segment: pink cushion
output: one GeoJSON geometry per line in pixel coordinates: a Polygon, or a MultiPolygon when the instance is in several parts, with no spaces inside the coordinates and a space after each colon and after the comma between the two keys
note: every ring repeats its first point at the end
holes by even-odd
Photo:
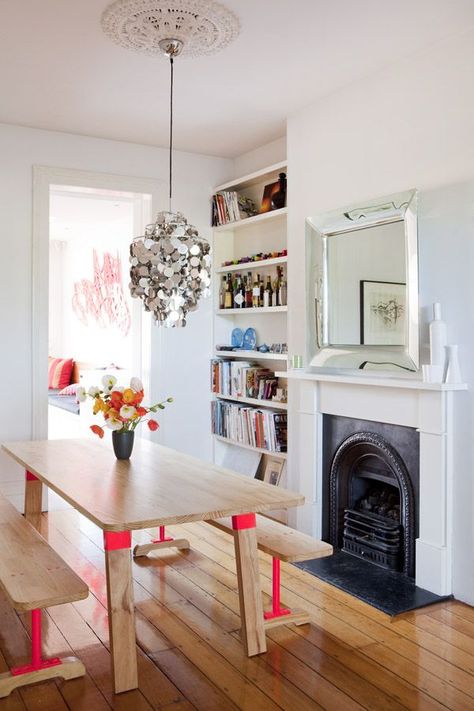
{"type": "Polygon", "coordinates": [[[48,368],[48,389],[57,389],[61,390],[69,385],[71,381],[72,372],[74,360],[72,359],[63,359],[50,357],[48,360],[49,363],[48,368]]]}
{"type": "Polygon", "coordinates": [[[61,396],[76,396],[78,384],[71,384],[59,391],[57,394],[61,396]]]}

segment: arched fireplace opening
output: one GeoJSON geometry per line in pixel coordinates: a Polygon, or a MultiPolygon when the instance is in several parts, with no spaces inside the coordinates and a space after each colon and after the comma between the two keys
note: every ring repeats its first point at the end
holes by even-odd
{"type": "Polygon", "coordinates": [[[415,494],[408,470],[399,452],[379,433],[368,431],[358,431],[346,438],[337,448],[331,462],[329,474],[329,523],[330,541],[333,546],[381,567],[401,572],[410,577],[415,576],[415,544],[416,522],[415,494]]]}

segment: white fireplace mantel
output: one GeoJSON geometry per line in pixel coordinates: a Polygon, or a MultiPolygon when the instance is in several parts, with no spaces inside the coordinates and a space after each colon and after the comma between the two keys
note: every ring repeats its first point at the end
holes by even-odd
{"type": "Polygon", "coordinates": [[[294,382],[294,387],[289,388],[289,485],[305,495],[307,504],[294,512],[296,526],[319,538],[321,534],[322,506],[322,429],[323,415],[328,414],[399,425],[415,428],[420,435],[420,481],[419,536],[416,542],[416,584],[436,594],[447,595],[452,593],[452,539],[453,517],[453,444],[455,420],[453,406],[456,391],[467,390],[466,384],[446,384],[426,383],[414,378],[379,377],[363,375],[316,373],[297,370],[277,374],[294,382]]]}

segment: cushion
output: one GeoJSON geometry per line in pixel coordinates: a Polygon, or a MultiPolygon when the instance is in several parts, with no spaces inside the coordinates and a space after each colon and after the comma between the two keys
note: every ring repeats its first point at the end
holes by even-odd
{"type": "Polygon", "coordinates": [[[70,384],[73,366],[73,359],[62,359],[49,357],[48,362],[48,389],[57,389],[61,390],[70,384]]]}
{"type": "Polygon", "coordinates": [[[59,396],[75,396],[77,395],[77,391],[78,385],[77,383],[73,383],[62,389],[56,394],[59,396]]]}

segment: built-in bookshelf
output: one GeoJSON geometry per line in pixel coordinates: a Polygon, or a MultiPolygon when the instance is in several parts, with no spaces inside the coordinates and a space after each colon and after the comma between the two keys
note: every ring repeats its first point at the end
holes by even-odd
{"type": "MultiPolygon", "coordinates": [[[[288,359],[286,351],[288,303],[266,306],[259,305],[248,308],[220,308],[219,292],[223,276],[231,274],[233,280],[240,274],[242,279],[251,272],[253,281],[257,274],[265,285],[269,276],[272,284],[277,277],[287,278],[287,207],[247,217],[240,212],[241,219],[213,227],[213,328],[214,358],[226,361],[247,361],[273,371],[281,371],[277,382],[282,389],[287,390],[287,382],[283,373],[288,359]],[[274,351],[244,350],[220,350],[217,346],[230,346],[232,330],[239,327],[243,331],[250,327],[254,328],[257,335],[256,348],[265,345],[274,351]]],[[[286,402],[272,399],[263,399],[227,393],[213,392],[212,396],[213,404],[213,416],[224,411],[243,417],[256,417],[254,410],[259,412],[259,422],[266,417],[284,423],[288,415],[286,402]]],[[[277,182],[280,172],[288,173],[285,161],[217,186],[213,193],[234,193],[253,200],[256,206],[260,206],[265,186],[277,182]]],[[[259,478],[263,477],[268,458],[287,459],[286,451],[274,451],[241,441],[243,437],[235,438],[218,433],[213,435],[214,447],[214,460],[218,464],[225,462],[229,447],[255,451],[262,455],[257,474],[259,478]]],[[[229,215],[235,215],[235,203],[230,205],[229,215]]],[[[280,481],[281,485],[286,486],[285,472],[280,481]]]]}

